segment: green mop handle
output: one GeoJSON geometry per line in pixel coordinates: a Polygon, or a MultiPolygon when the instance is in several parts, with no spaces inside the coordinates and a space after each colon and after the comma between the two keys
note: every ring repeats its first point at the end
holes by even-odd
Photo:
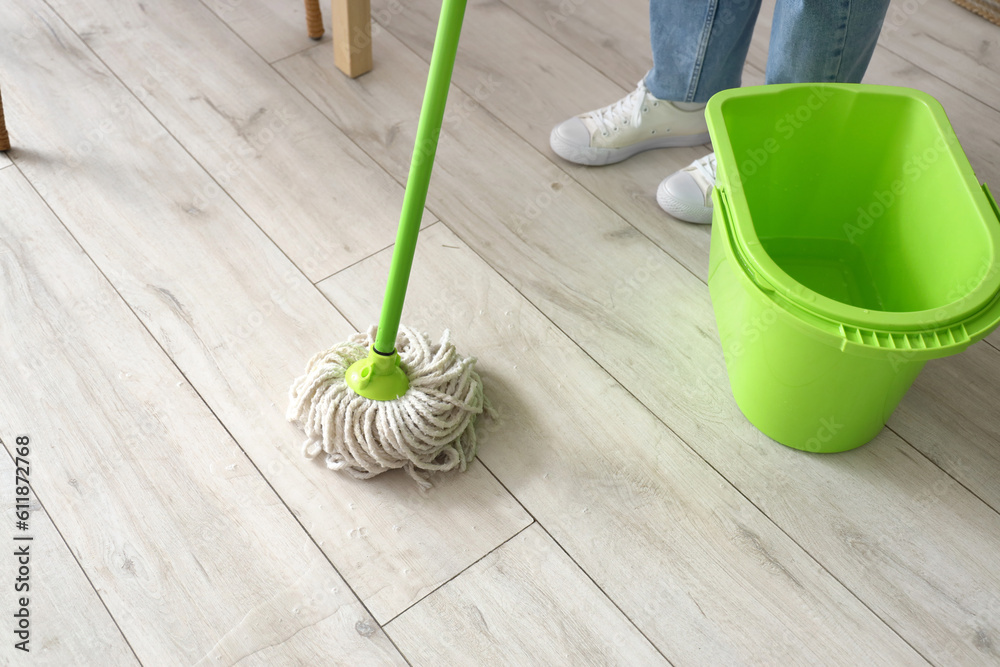
{"type": "Polygon", "coordinates": [[[467,0],[443,0],[440,19],[432,54],[428,78],[416,135],[416,139],[403,201],[402,210],[374,347],[376,352],[383,355],[393,354],[418,235],[440,133],[467,0]]]}

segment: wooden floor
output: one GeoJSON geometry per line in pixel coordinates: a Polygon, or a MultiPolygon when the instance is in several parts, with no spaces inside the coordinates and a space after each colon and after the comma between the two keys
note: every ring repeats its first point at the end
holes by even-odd
{"type": "MultiPolygon", "coordinates": [[[[289,0],[0,0],[0,84],[14,150],[0,160],[0,423],[3,515],[14,537],[14,437],[31,437],[31,654],[13,649],[15,557],[3,557],[3,665],[585,665],[1000,664],[1000,334],[926,368],[882,434],[860,450],[837,456],[808,455],[775,444],[747,423],[730,395],[707,288],[709,228],[675,222],[657,208],[653,194],[662,177],[707,152],[705,147],[649,152],[612,168],[582,169],[558,160],[547,147],[550,127],[570,115],[612,102],[631,90],[651,62],[645,0],[474,0],[470,3],[404,322],[437,336],[447,326],[464,352],[475,355],[500,418],[483,426],[480,458],[467,473],[438,476],[428,493],[399,472],[360,483],[301,457],[301,435],[283,418],[288,387],[311,355],[375,321],[402,195],[439,2],[373,0],[375,71],[351,81],[335,70],[330,40],[307,40],[301,2],[289,0]]],[[[894,2],[866,81],[918,87],[941,99],[980,179],[1000,188],[1000,29],[944,0],[894,2]]],[[[764,7],[743,82],[762,82],[771,9],[764,7]]]]}

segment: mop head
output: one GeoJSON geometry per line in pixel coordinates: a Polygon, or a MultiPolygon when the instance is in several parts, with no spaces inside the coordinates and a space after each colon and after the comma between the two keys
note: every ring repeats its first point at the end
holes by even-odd
{"type": "Polygon", "coordinates": [[[327,468],[344,471],[356,478],[367,479],[394,468],[402,468],[424,488],[431,486],[428,480],[430,472],[466,468],[476,455],[477,441],[474,424],[480,413],[494,414],[484,396],[481,378],[475,369],[475,358],[459,356],[447,330],[437,345],[425,335],[400,326],[396,344],[401,366],[410,382],[409,390],[396,400],[378,401],[359,396],[346,384],[345,373],[353,363],[368,356],[377,329],[373,327],[365,333],[356,334],[347,341],[315,356],[308,362],[305,374],[296,380],[291,387],[287,418],[305,431],[304,455],[311,460],[324,452],[327,468]]]}

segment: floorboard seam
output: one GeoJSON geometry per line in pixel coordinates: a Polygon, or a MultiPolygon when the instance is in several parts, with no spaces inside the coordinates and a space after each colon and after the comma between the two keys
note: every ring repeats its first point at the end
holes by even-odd
{"type": "MultiPolygon", "coordinates": [[[[143,664],[129,639],[120,626],[117,619],[108,607],[104,599],[91,579],[89,574],[80,561],[76,553],[65,537],[56,520],[45,508],[44,503],[32,483],[31,487],[36,499],[73,558],[85,578],[104,608],[138,663],[143,664]]],[[[57,221],[73,242],[81,251],[86,259],[102,277],[102,278],[128,308],[133,317],[138,317],[90,254],[38,190],[33,182],[15,165],[19,174],[57,221]]],[[[172,360],[167,356],[168,361],[173,364],[172,360]]]]}
{"type": "Polygon", "coordinates": [[[532,516],[532,521],[508,537],[464,568],[436,586],[435,587],[400,611],[382,625],[383,629],[390,625],[395,620],[461,575],[512,540],[526,530],[537,523],[532,516]]]}

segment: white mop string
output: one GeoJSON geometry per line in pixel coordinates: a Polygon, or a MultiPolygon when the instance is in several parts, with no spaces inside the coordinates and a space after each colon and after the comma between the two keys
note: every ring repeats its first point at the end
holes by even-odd
{"type": "Polygon", "coordinates": [[[291,387],[287,418],[302,428],[306,435],[302,453],[312,459],[324,452],[326,465],[331,469],[344,471],[357,478],[366,479],[395,468],[402,468],[422,486],[429,486],[428,472],[456,469],[465,470],[477,453],[477,440],[474,426],[478,414],[493,413],[484,396],[481,378],[475,369],[476,359],[459,356],[447,330],[439,343],[433,345],[428,337],[401,326],[397,340],[397,350],[411,386],[404,396],[390,401],[375,401],[358,395],[345,384],[344,375],[351,364],[367,356],[376,331],[375,327],[312,357],[305,372],[291,387]]]}

